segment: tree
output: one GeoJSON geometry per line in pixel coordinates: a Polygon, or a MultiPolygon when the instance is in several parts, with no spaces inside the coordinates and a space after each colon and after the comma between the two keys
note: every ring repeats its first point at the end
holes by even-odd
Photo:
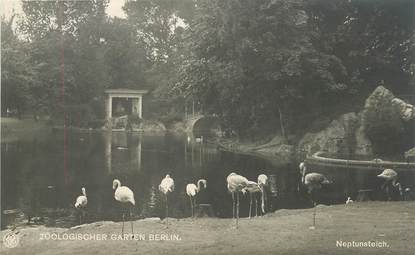
{"type": "Polygon", "coordinates": [[[19,115],[24,111],[30,109],[36,104],[33,94],[33,87],[37,86],[39,81],[37,79],[38,71],[37,66],[33,66],[27,54],[28,52],[28,48],[26,44],[19,40],[13,28],[14,15],[7,21],[3,16],[1,19],[1,33],[2,37],[1,50],[1,65],[2,73],[1,77],[2,89],[2,111],[4,112],[8,109],[14,109],[18,111],[19,115]]]}
{"type": "Polygon", "coordinates": [[[104,32],[105,42],[105,63],[110,79],[110,86],[113,88],[129,88],[142,89],[148,87],[147,76],[146,72],[148,69],[150,64],[145,55],[145,47],[141,42],[136,40],[134,30],[128,22],[122,19],[114,18],[107,25],[104,32]]]}
{"type": "Polygon", "coordinates": [[[168,1],[160,0],[142,0],[138,1],[127,1],[122,9],[126,12],[129,23],[132,24],[135,29],[137,38],[146,44],[147,56],[152,62],[166,62],[167,60],[175,49],[177,44],[176,29],[181,26],[190,21],[194,4],[193,0],[172,0],[168,1]]]}
{"type": "Polygon", "coordinates": [[[167,115],[179,116],[183,109],[184,102],[182,97],[178,96],[172,97],[170,93],[171,84],[177,79],[177,66],[179,66],[182,60],[185,38],[183,37],[184,27],[191,23],[194,13],[196,0],[171,0],[167,1],[161,0],[141,0],[139,1],[127,1],[123,8],[127,15],[127,22],[134,33],[136,44],[144,46],[146,62],[146,84],[151,92],[147,100],[147,105],[154,116],[163,119],[167,118],[170,119],[167,115]]]}
{"type": "Polygon", "coordinates": [[[308,105],[303,103],[309,101],[315,102],[327,96],[338,93],[347,89],[346,71],[339,58],[317,50],[312,43],[308,16],[303,9],[300,1],[246,1],[232,0],[230,1],[198,1],[196,16],[187,31],[189,53],[181,66],[180,78],[174,88],[180,93],[186,93],[201,100],[206,111],[218,114],[224,118],[228,126],[242,136],[271,133],[279,129],[283,135],[294,122],[295,112],[304,116],[308,105]]]}
{"type": "Polygon", "coordinates": [[[105,8],[108,1],[104,0],[94,1],[51,1],[45,2],[33,1],[23,2],[24,19],[20,23],[19,27],[23,34],[22,38],[25,38],[30,46],[29,51],[31,62],[39,66],[39,85],[33,94],[55,117],[63,118],[65,109],[71,109],[70,105],[86,105],[87,109],[89,104],[98,105],[94,110],[102,112],[103,104],[103,89],[107,87],[109,83],[104,59],[105,49],[102,44],[103,30],[107,23],[105,8]],[[98,99],[99,103],[95,104],[98,99]]]}
{"type": "Polygon", "coordinates": [[[411,0],[400,0],[394,1],[376,0],[372,1],[344,0],[327,1],[321,0],[306,1],[306,9],[310,16],[315,18],[309,20],[315,28],[313,42],[319,50],[330,54],[334,54],[342,60],[351,77],[353,89],[356,95],[365,98],[382,80],[384,84],[390,85],[390,89],[399,94],[413,93],[415,44],[414,36],[415,32],[414,14],[415,2],[411,0]]]}

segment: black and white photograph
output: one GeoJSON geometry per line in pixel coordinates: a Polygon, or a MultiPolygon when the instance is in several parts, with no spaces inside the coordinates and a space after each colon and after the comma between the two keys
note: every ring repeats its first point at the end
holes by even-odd
{"type": "Polygon", "coordinates": [[[1,34],[1,139],[0,253],[6,255],[70,255],[74,254],[153,255],[169,254],[234,255],[271,254],[365,255],[369,254],[414,255],[415,248],[415,0],[0,0],[1,34]]]}

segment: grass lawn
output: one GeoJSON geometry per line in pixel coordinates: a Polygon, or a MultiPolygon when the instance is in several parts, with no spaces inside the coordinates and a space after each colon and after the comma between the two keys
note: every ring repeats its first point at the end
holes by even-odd
{"type": "Polygon", "coordinates": [[[2,117],[0,118],[1,126],[1,142],[12,142],[18,140],[23,140],[31,138],[46,133],[45,130],[49,128],[44,120],[35,121],[33,118],[23,118],[20,120],[16,118],[2,117]]]}

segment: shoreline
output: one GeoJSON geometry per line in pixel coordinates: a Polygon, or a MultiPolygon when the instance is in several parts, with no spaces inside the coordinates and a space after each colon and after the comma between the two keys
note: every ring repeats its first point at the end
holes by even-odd
{"type": "MultiPolygon", "coordinates": [[[[209,140],[208,143],[224,151],[248,155],[259,157],[268,160],[277,165],[286,165],[294,162],[297,155],[294,151],[287,152],[280,154],[277,147],[275,145],[269,146],[266,144],[257,144],[259,145],[238,142],[231,138],[214,138],[213,140],[209,140]],[[266,150],[262,149],[260,149],[266,145],[266,150]]],[[[1,142],[13,142],[20,139],[25,140],[34,137],[42,137],[47,135],[43,130],[60,131],[64,129],[63,126],[50,125],[44,120],[35,121],[29,118],[20,120],[13,118],[7,118],[1,117],[1,142]]],[[[69,131],[84,132],[95,132],[99,133],[114,132],[123,132],[135,134],[166,135],[166,134],[182,136],[187,134],[184,130],[180,130],[168,128],[164,130],[158,129],[153,130],[147,129],[129,131],[121,130],[109,130],[101,128],[84,128],[69,126],[65,128],[69,131]]]]}
{"type": "MultiPolygon", "coordinates": [[[[313,209],[281,209],[257,218],[241,218],[237,230],[234,220],[214,218],[178,219],[169,218],[169,225],[167,229],[164,219],[153,218],[134,221],[134,233],[141,236],[134,239],[110,239],[120,235],[122,223],[108,221],[86,224],[66,229],[41,227],[16,229],[20,242],[16,248],[7,248],[2,245],[0,252],[4,254],[72,254],[77,251],[83,253],[108,254],[108,251],[116,249],[116,254],[212,254],[211,248],[215,248],[214,254],[227,254],[231,253],[246,254],[258,253],[267,254],[331,254],[373,254],[385,253],[402,254],[409,254],[415,248],[415,244],[411,242],[415,237],[415,203],[402,201],[390,202],[373,201],[375,202],[357,202],[347,205],[317,206],[316,229],[311,229],[313,209]],[[369,241],[374,242],[384,242],[389,246],[381,247],[370,247],[347,246],[369,241]],[[78,235],[95,236],[95,240],[63,240],[63,238],[78,235]],[[61,240],[53,240],[49,238],[40,239],[41,234],[55,234],[56,239],[59,235],[61,240]],[[107,240],[97,240],[98,235],[107,235],[107,240]],[[159,235],[157,240],[153,235],[159,235]]],[[[130,235],[130,223],[126,222],[124,234],[130,235]]],[[[0,239],[11,230],[0,231],[0,239]]]]}

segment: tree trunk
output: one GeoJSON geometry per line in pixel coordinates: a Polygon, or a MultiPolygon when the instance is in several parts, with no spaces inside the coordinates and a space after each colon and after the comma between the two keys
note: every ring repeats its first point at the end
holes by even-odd
{"type": "Polygon", "coordinates": [[[280,126],[282,137],[285,139],[283,140],[287,140],[285,132],[285,129],[283,121],[283,115],[281,109],[280,105],[279,107],[278,105],[279,118],[280,122],[280,126]]]}

